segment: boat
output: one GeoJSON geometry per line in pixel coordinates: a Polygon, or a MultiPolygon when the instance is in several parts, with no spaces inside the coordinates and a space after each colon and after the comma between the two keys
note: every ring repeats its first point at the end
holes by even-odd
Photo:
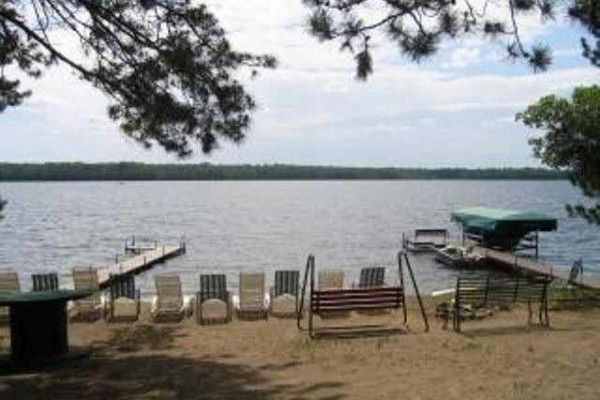
{"type": "Polygon", "coordinates": [[[458,268],[466,267],[468,264],[467,250],[464,246],[448,245],[442,248],[434,250],[435,260],[441,263],[451,267],[458,268]]]}
{"type": "Polygon", "coordinates": [[[447,245],[449,235],[447,229],[416,229],[412,238],[403,234],[403,248],[413,253],[417,253],[432,252],[447,245]]]}
{"type": "Polygon", "coordinates": [[[434,250],[435,260],[448,266],[456,268],[474,267],[482,258],[481,256],[472,252],[470,247],[452,245],[448,245],[442,248],[434,250]]]}

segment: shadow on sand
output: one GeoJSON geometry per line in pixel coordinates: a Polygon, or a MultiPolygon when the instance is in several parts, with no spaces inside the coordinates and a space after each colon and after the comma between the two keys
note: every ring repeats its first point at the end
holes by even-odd
{"type": "Polygon", "coordinates": [[[387,337],[395,335],[403,335],[408,333],[408,329],[385,327],[378,325],[359,325],[361,326],[339,327],[329,327],[317,329],[313,333],[313,339],[320,340],[356,339],[374,337],[387,337]]]}
{"type": "Polygon", "coordinates": [[[115,330],[109,340],[104,343],[100,343],[99,347],[107,349],[112,348],[120,352],[134,352],[144,350],[167,350],[173,348],[173,344],[176,338],[184,335],[177,330],[176,326],[147,324],[128,326],[115,330]]]}
{"type": "Polygon", "coordinates": [[[530,325],[519,325],[505,326],[493,327],[471,328],[460,332],[463,336],[471,338],[482,337],[487,337],[501,335],[521,334],[533,332],[550,332],[554,331],[551,327],[547,327],[535,324],[530,325]]]}
{"type": "Polygon", "coordinates": [[[207,358],[195,359],[179,355],[167,354],[162,350],[170,348],[177,334],[171,327],[142,326],[131,329],[117,330],[108,341],[98,344],[90,356],[47,366],[32,372],[8,374],[0,377],[0,398],[25,400],[36,399],[75,399],[98,400],[136,399],[153,400],[188,399],[307,399],[338,400],[344,398],[341,383],[328,382],[288,384],[271,382],[268,376],[270,371],[293,368],[295,364],[270,365],[264,368],[238,363],[228,358],[211,359],[207,358]]]}

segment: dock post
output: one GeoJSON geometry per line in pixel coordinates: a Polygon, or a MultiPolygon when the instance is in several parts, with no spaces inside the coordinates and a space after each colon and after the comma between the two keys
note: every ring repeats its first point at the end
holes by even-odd
{"type": "MultiPolygon", "coordinates": [[[[403,272],[403,268],[402,255],[406,253],[400,252],[398,254],[398,270],[400,285],[403,289],[404,290],[405,289],[403,272]]],[[[406,326],[407,320],[406,299],[403,299],[403,322],[406,326]]]]}
{"type": "Polygon", "coordinates": [[[310,287],[311,291],[310,296],[309,319],[309,335],[312,339],[313,335],[313,300],[315,285],[315,261],[314,256],[310,255],[309,257],[310,273],[310,287]]]}

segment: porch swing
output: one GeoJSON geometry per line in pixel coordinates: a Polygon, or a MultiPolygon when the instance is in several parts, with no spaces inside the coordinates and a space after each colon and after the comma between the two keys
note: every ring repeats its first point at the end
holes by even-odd
{"type": "MultiPolygon", "coordinates": [[[[425,328],[426,333],[429,329],[428,321],[411,265],[406,252],[400,251],[397,258],[398,264],[399,284],[391,286],[360,287],[348,289],[317,289],[315,282],[315,258],[312,254],[308,256],[302,285],[297,323],[298,329],[302,331],[306,330],[302,325],[302,320],[305,297],[307,286],[310,290],[310,295],[308,299],[308,333],[311,338],[315,338],[314,315],[320,315],[336,313],[346,313],[352,311],[370,311],[402,309],[403,317],[403,324],[407,325],[407,312],[403,266],[405,262],[417,298],[425,328]]],[[[351,330],[351,326],[328,327],[327,330],[333,330],[340,334],[345,330],[351,330]]],[[[377,326],[369,325],[366,333],[377,326]]]]}

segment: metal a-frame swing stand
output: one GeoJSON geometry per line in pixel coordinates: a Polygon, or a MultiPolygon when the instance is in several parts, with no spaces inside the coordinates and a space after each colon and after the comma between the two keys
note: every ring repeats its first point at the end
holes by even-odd
{"type": "MultiPolygon", "coordinates": [[[[365,311],[378,310],[403,309],[403,324],[407,325],[407,311],[403,265],[406,264],[419,306],[425,327],[425,332],[429,331],[429,326],[426,313],[409,259],[405,251],[399,251],[397,261],[400,285],[364,288],[317,290],[315,286],[315,259],[313,255],[308,255],[301,292],[297,324],[299,330],[303,331],[302,320],[305,297],[308,283],[310,287],[310,292],[308,310],[308,331],[311,338],[315,338],[314,315],[325,313],[336,313],[354,311],[365,311]]],[[[347,327],[337,327],[328,329],[334,329],[339,332],[347,327]]]]}

